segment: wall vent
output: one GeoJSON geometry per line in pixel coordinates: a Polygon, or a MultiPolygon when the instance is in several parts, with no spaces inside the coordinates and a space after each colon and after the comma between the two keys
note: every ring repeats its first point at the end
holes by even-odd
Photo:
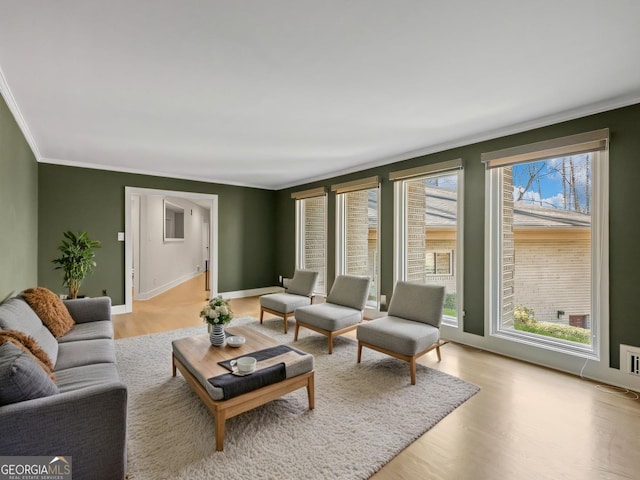
{"type": "Polygon", "coordinates": [[[621,370],[627,373],[634,375],[640,376],[640,347],[636,347],[625,345],[621,345],[621,370]]]}
{"type": "Polygon", "coordinates": [[[640,376],[640,355],[636,353],[628,352],[629,373],[640,376]]]}

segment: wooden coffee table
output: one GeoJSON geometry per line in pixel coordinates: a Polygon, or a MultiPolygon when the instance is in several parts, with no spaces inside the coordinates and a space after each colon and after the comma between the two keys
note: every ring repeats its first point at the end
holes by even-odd
{"type": "Polygon", "coordinates": [[[172,342],[172,375],[176,377],[176,370],[180,371],[194,391],[213,414],[215,422],[216,451],[223,451],[225,420],[267,403],[297,389],[307,387],[309,410],[314,409],[314,370],[310,371],[252,391],[227,400],[213,400],[207,379],[230,372],[218,364],[218,362],[244,355],[249,355],[253,352],[278,345],[274,340],[247,327],[230,327],[225,330],[232,335],[240,335],[246,338],[246,343],[239,348],[211,346],[208,334],[179,339],[172,342]]]}

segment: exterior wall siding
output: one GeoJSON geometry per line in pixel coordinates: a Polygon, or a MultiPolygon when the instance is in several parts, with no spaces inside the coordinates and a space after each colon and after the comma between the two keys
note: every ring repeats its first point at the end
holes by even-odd
{"type": "Polygon", "coordinates": [[[303,199],[302,199],[304,211],[304,265],[306,269],[313,270],[319,272],[318,280],[316,286],[316,291],[325,292],[325,265],[326,259],[325,244],[326,228],[325,223],[326,219],[325,196],[303,199]]]}
{"type": "Polygon", "coordinates": [[[591,251],[589,238],[569,239],[527,239],[526,234],[521,237],[516,233],[515,246],[516,267],[515,272],[515,290],[514,301],[516,305],[534,309],[534,316],[537,321],[545,321],[568,324],[570,315],[591,315],[590,299],[591,277],[591,251]],[[558,319],[558,311],[565,312],[558,319]]]}
{"type": "Polygon", "coordinates": [[[406,203],[407,213],[407,226],[406,273],[407,281],[424,283],[426,281],[425,262],[425,239],[426,221],[425,217],[426,203],[426,193],[423,180],[407,182],[407,199],[406,203]]]}
{"type": "Polygon", "coordinates": [[[502,322],[503,326],[513,326],[514,322],[514,278],[515,274],[514,229],[513,177],[511,168],[503,168],[503,189],[502,193],[503,197],[502,222],[502,322]]]}
{"type": "Polygon", "coordinates": [[[352,275],[361,275],[365,276],[370,275],[369,266],[369,260],[368,243],[369,235],[368,212],[368,190],[357,191],[345,193],[346,197],[346,260],[346,273],[352,275]]]}

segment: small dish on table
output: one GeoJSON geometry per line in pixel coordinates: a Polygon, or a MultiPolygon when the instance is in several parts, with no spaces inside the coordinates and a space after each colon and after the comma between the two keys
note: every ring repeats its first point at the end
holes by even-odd
{"type": "Polygon", "coordinates": [[[231,336],[226,339],[229,346],[235,348],[242,346],[246,341],[245,337],[239,336],[231,336]]]}

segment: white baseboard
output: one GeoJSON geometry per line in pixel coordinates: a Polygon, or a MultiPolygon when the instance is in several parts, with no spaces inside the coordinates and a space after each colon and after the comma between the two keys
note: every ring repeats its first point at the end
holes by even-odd
{"type": "MultiPolygon", "coordinates": [[[[241,298],[256,296],[272,293],[279,293],[284,291],[283,287],[277,286],[272,286],[268,287],[264,287],[253,289],[225,292],[220,292],[219,295],[226,299],[241,298]]],[[[216,294],[212,294],[212,297],[218,296],[216,294]]]]}
{"type": "MultiPolygon", "coordinates": [[[[242,298],[256,296],[272,293],[279,293],[284,292],[284,288],[280,286],[271,286],[267,287],[264,287],[253,289],[226,292],[222,292],[218,294],[214,293],[210,294],[212,298],[220,294],[224,299],[242,298]]],[[[116,315],[120,314],[129,313],[126,308],[126,305],[112,305],[111,309],[112,315],[116,315]]]]}
{"type": "Polygon", "coordinates": [[[126,309],[126,305],[119,305],[113,306],[112,304],[111,310],[111,314],[114,315],[122,314],[127,313],[126,309]]]}
{"type": "Polygon", "coordinates": [[[171,289],[183,283],[192,279],[197,276],[202,274],[202,271],[193,271],[175,279],[163,285],[146,292],[139,292],[135,295],[134,300],[139,301],[144,301],[150,299],[171,289]]]}

